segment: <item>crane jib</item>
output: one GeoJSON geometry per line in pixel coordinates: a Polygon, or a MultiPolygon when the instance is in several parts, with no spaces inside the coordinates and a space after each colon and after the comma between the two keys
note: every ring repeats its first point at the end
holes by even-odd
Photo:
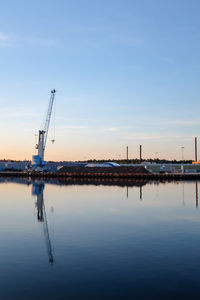
{"type": "Polygon", "coordinates": [[[46,134],[45,135],[44,146],[44,150],[45,150],[47,139],[49,127],[51,116],[55,95],[55,91],[56,93],[55,89],[51,91],[51,95],[48,109],[47,114],[47,116],[45,122],[44,130],[46,134]]]}
{"type": "Polygon", "coordinates": [[[36,145],[36,149],[38,149],[38,154],[33,156],[33,167],[43,167],[45,163],[44,160],[44,153],[46,145],[48,134],[50,122],[54,100],[56,91],[54,88],[51,92],[47,113],[43,129],[41,130],[39,130],[38,140],[38,144],[36,145]]]}

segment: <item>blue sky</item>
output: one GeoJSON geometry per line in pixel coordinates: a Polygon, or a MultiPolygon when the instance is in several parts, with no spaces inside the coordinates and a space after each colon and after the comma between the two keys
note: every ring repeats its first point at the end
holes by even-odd
{"type": "Polygon", "coordinates": [[[56,97],[56,144],[47,143],[46,159],[59,160],[82,160],[92,158],[125,158],[125,146],[129,146],[130,157],[139,157],[139,144],[143,145],[144,157],[160,157],[181,159],[181,146],[185,146],[184,155],[187,159],[193,159],[194,137],[199,137],[200,127],[199,105],[200,91],[199,79],[200,71],[200,21],[199,16],[200,2],[195,0],[189,1],[140,0],[140,1],[114,0],[40,1],[35,0],[17,1],[7,0],[0,4],[0,77],[1,87],[0,108],[2,117],[0,119],[1,157],[28,159],[34,154],[34,137],[43,121],[47,107],[50,90],[55,87],[58,91],[56,97]]]}

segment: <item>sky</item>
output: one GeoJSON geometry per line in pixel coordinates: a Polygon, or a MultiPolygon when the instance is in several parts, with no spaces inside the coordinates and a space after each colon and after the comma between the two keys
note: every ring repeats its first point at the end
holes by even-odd
{"type": "Polygon", "coordinates": [[[200,87],[199,83],[200,73],[200,20],[199,16],[200,4],[199,0],[100,0],[41,0],[9,0],[0,2],[0,85],[1,89],[0,100],[0,137],[1,141],[0,158],[21,159],[30,159],[35,152],[34,148],[36,135],[43,123],[49,100],[51,88],[57,90],[55,102],[55,144],[50,141],[54,130],[51,124],[45,155],[46,160],[122,159],[126,157],[126,146],[129,146],[129,158],[139,158],[139,145],[143,145],[143,158],[157,157],[171,159],[194,159],[194,136],[200,137],[200,87]]]}

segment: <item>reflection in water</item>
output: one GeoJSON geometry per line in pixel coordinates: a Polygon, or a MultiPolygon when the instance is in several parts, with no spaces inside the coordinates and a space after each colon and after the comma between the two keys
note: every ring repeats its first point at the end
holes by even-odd
{"type": "MultiPolygon", "coordinates": [[[[182,182],[182,205],[184,208],[185,204],[185,182],[182,182]]],[[[198,207],[198,197],[199,199],[198,194],[198,184],[196,181],[195,186],[195,201],[196,199],[195,205],[197,209],[198,207]]]]}
{"type": "Polygon", "coordinates": [[[165,300],[172,299],[199,299],[200,257],[200,240],[199,236],[200,226],[200,212],[194,208],[198,206],[198,182],[151,182],[147,184],[142,181],[97,181],[92,186],[86,179],[80,183],[75,185],[75,181],[65,180],[62,185],[60,181],[30,181],[18,178],[15,182],[10,179],[0,185],[1,206],[0,213],[0,249],[1,253],[0,268],[0,299],[46,299],[50,300],[59,299],[99,299],[160,299],[165,300]],[[49,217],[56,206],[56,263],[52,269],[44,256],[43,241],[38,233],[38,223],[43,228],[49,261],[52,266],[54,259],[54,252],[52,248],[52,241],[53,233],[50,229],[50,222],[49,217]],[[30,192],[32,186],[32,193],[35,197],[37,214],[32,216],[32,200],[30,192]],[[139,202],[143,195],[145,201],[139,202]],[[45,203],[47,208],[51,209],[45,212],[45,203]],[[182,209],[182,203],[188,204],[182,209]],[[142,188],[145,185],[145,194],[142,188]]]}
{"type": "Polygon", "coordinates": [[[54,262],[53,251],[50,238],[47,219],[45,208],[43,195],[44,187],[45,186],[43,182],[34,182],[32,186],[32,195],[37,196],[37,200],[36,204],[37,210],[37,216],[38,222],[42,222],[43,224],[43,228],[46,246],[47,251],[49,259],[49,261],[52,265],[54,262]]]}
{"type": "MultiPolygon", "coordinates": [[[[127,184],[126,189],[126,196],[128,200],[129,197],[129,187],[127,184]]],[[[140,190],[140,197],[139,197],[141,201],[142,199],[142,185],[139,186],[140,190]]]]}
{"type": "Polygon", "coordinates": [[[198,208],[198,183],[196,181],[196,208],[198,208]]]}
{"type": "Polygon", "coordinates": [[[142,186],[140,186],[140,200],[142,200],[142,186]]]}
{"type": "Polygon", "coordinates": [[[182,205],[184,208],[185,204],[185,193],[184,186],[184,182],[182,182],[182,205]]]}

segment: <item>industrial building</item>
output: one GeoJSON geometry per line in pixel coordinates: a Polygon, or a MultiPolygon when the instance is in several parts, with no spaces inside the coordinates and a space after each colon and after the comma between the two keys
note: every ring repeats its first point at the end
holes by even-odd
{"type": "Polygon", "coordinates": [[[12,162],[10,161],[3,161],[5,162],[0,162],[0,171],[9,171],[9,170],[13,171],[17,170],[15,171],[23,171],[25,170],[30,166],[31,162],[29,161],[12,162]]]}

